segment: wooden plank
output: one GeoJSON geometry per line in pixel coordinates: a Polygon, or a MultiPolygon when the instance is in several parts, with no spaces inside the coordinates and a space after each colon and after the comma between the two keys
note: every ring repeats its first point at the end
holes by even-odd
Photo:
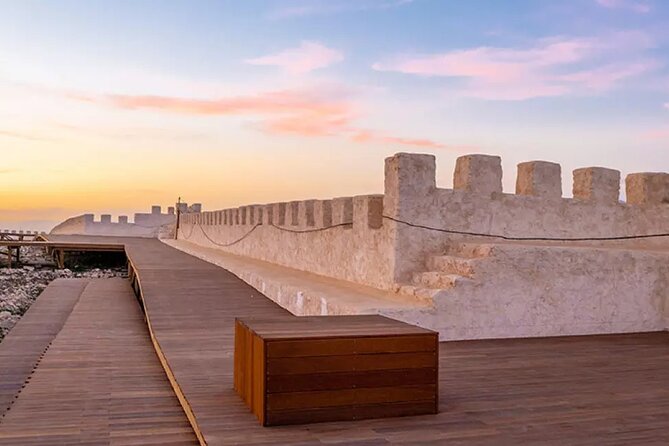
{"type": "Polygon", "coordinates": [[[245,348],[243,371],[244,369],[244,400],[247,406],[251,407],[253,412],[253,390],[254,386],[253,363],[254,356],[253,351],[253,333],[245,329],[244,334],[244,350],[245,348]]]}
{"type": "Polygon", "coordinates": [[[355,379],[356,387],[378,387],[397,386],[408,383],[415,384],[438,384],[438,369],[432,368],[417,368],[413,369],[404,369],[358,372],[355,379]]]}
{"type": "Polygon", "coordinates": [[[268,404],[267,408],[269,413],[276,411],[295,409],[309,409],[340,406],[353,406],[356,402],[356,389],[351,388],[349,389],[342,389],[322,391],[294,392],[269,394],[267,400],[268,404]]]}
{"type": "Polygon", "coordinates": [[[383,387],[398,386],[405,383],[422,384],[428,384],[437,383],[438,377],[437,370],[432,368],[420,368],[416,369],[383,370],[362,372],[358,371],[334,373],[292,375],[271,375],[267,377],[267,393],[274,393],[316,390],[329,390],[362,387],[383,387]]]}
{"type": "Polygon", "coordinates": [[[243,391],[244,387],[243,380],[243,371],[244,373],[243,365],[245,362],[245,355],[246,351],[244,347],[244,334],[245,326],[238,321],[235,321],[235,335],[234,340],[235,344],[234,349],[234,373],[233,380],[234,390],[243,397],[243,391]]]}
{"type": "Polygon", "coordinates": [[[389,353],[434,351],[437,347],[437,335],[406,335],[402,336],[350,337],[346,338],[322,339],[276,340],[268,342],[268,358],[290,357],[346,355],[361,353],[389,353]]]}
{"type": "Polygon", "coordinates": [[[432,331],[381,316],[377,315],[333,316],[305,316],[297,318],[289,318],[277,315],[272,317],[250,317],[240,318],[243,323],[250,327],[253,331],[266,340],[273,340],[334,338],[389,336],[416,335],[434,335],[432,331]]]}
{"type": "Polygon", "coordinates": [[[269,412],[274,411],[305,408],[317,408],[337,406],[352,406],[360,404],[375,404],[406,401],[425,400],[434,401],[436,384],[384,387],[339,389],[332,390],[297,392],[277,393],[269,394],[267,400],[267,408],[269,412]]]}
{"type": "Polygon", "coordinates": [[[265,389],[265,351],[263,339],[255,335],[252,335],[252,354],[253,358],[252,373],[252,380],[253,384],[252,395],[252,410],[262,425],[265,421],[266,402],[265,389]]]}
{"type": "Polygon", "coordinates": [[[401,369],[435,367],[436,352],[418,352],[416,353],[386,353],[378,354],[356,355],[355,370],[378,370],[401,369]]]}
{"type": "Polygon", "coordinates": [[[438,348],[438,336],[435,332],[434,334],[397,336],[389,337],[378,337],[356,338],[354,348],[356,353],[379,353],[383,352],[390,353],[413,352],[435,352],[438,348]]]}
{"type": "Polygon", "coordinates": [[[267,375],[288,375],[336,372],[343,372],[353,370],[361,371],[401,369],[422,368],[434,367],[435,357],[435,352],[412,352],[408,353],[386,353],[376,354],[307,357],[285,358],[270,358],[267,362],[267,375]]]}
{"type": "Polygon", "coordinates": [[[278,340],[268,342],[268,358],[312,357],[317,356],[349,355],[356,353],[355,348],[355,342],[354,338],[341,338],[339,339],[304,339],[285,341],[278,340]]]}
{"type": "MultiPolygon", "coordinates": [[[[296,375],[267,375],[267,393],[294,392],[316,390],[324,390],[347,389],[355,387],[360,373],[353,371],[344,371],[346,372],[332,373],[300,374],[296,375]]],[[[380,373],[376,372],[376,375],[385,375],[385,372],[380,373]]]]}
{"type": "Polygon", "coordinates": [[[270,358],[267,362],[267,372],[269,376],[280,375],[297,375],[336,372],[343,372],[355,370],[354,364],[358,355],[343,355],[341,356],[328,356],[308,357],[286,358],[270,358]]]}

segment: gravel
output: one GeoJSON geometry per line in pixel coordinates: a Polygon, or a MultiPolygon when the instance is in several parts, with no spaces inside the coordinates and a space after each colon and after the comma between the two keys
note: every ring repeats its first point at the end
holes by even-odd
{"type": "Polygon", "coordinates": [[[75,271],[68,269],[57,270],[52,262],[46,258],[41,250],[37,249],[22,250],[22,262],[31,264],[11,269],[4,267],[0,267],[0,341],[1,341],[51,281],[58,278],[98,278],[127,277],[127,271],[125,267],[103,268],[82,268],[75,271]]]}

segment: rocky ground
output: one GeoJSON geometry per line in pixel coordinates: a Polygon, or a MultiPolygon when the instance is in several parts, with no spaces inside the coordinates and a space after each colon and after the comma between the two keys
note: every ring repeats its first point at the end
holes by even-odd
{"type": "MultiPolygon", "coordinates": [[[[25,249],[21,252],[23,265],[12,269],[6,268],[4,263],[0,263],[0,342],[18,321],[48,284],[56,278],[78,278],[82,277],[95,278],[124,277],[128,275],[125,267],[96,268],[78,264],[76,270],[68,269],[57,270],[53,263],[45,255],[41,249],[29,250],[25,249]]],[[[0,262],[5,261],[1,257],[0,262]]]]}

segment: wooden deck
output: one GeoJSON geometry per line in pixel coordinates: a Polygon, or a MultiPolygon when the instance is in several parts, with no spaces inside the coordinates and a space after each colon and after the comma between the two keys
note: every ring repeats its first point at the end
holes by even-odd
{"type": "MultiPolygon", "coordinates": [[[[16,446],[25,445],[97,445],[102,444],[125,445],[197,445],[196,438],[172,390],[150,342],[142,314],[127,279],[102,279],[88,282],[66,321],[14,402],[0,421],[0,444],[16,446]]],[[[34,323],[25,328],[22,320],[16,327],[25,331],[40,331],[34,323]]],[[[61,288],[61,297],[67,297],[61,288]]]]}
{"type": "MultiPolygon", "coordinates": [[[[234,321],[236,317],[262,317],[288,314],[284,310],[227,271],[173,249],[156,240],[124,240],[126,252],[138,277],[153,342],[173,387],[202,443],[213,445],[245,444],[268,445],[381,445],[385,444],[464,445],[665,445],[669,443],[669,333],[515,340],[440,343],[439,415],[263,428],[233,389],[234,321]]],[[[22,403],[33,408],[45,395],[27,392],[33,384],[32,380],[7,415],[7,422],[22,403]]],[[[40,423],[56,427],[55,413],[42,413],[40,423]]],[[[50,349],[35,373],[35,380],[51,353],[50,349]]],[[[0,434],[6,434],[9,425],[4,420],[0,425],[0,434]]],[[[72,403],[86,408],[84,401],[74,399],[72,403]]],[[[70,343],[83,342],[73,334],[70,343]]],[[[67,389],[74,392],[86,383],[67,389]]],[[[117,370],[107,377],[124,374],[117,370]]],[[[147,417],[138,413],[128,418],[147,417]]],[[[137,362],[143,357],[138,353],[134,358],[137,362]]]]}
{"type": "Polygon", "coordinates": [[[60,331],[88,282],[84,279],[61,280],[57,279],[45,289],[37,300],[24,315],[20,322],[0,344],[0,418],[9,409],[11,405],[31,374],[49,345],[60,331]]]}
{"type": "Polygon", "coordinates": [[[34,240],[41,235],[36,231],[16,231],[0,230],[0,240],[12,241],[13,240],[34,240]]]}

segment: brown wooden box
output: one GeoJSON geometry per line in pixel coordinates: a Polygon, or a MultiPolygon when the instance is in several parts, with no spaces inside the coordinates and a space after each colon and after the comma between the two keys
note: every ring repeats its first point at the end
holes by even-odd
{"type": "Polygon", "coordinates": [[[379,316],[318,316],[310,317],[246,318],[235,320],[234,388],[264,426],[400,416],[438,413],[438,333],[379,316]]]}

